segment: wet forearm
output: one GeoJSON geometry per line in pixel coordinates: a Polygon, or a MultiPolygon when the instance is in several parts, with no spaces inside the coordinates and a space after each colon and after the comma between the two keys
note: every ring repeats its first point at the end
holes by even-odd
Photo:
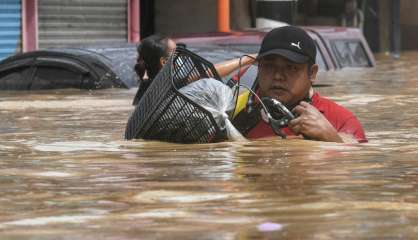
{"type": "Polygon", "coordinates": [[[320,140],[330,142],[343,143],[345,142],[343,138],[340,136],[336,130],[335,130],[324,133],[320,140]]]}
{"type": "Polygon", "coordinates": [[[215,64],[215,68],[221,77],[224,77],[230,74],[236,70],[241,66],[245,66],[254,62],[254,59],[250,57],[245,56],[241,58],[241,65],[240,62],[240,58],[238,58],[215,64]]]}

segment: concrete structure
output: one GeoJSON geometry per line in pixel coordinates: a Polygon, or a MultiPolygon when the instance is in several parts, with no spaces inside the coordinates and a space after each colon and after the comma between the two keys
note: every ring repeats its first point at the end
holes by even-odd
{"type": "Polygon", "coordinates": [[[155,7],[154,18],[154,32],[158,33],[167,34],[201,32],[217,31],[217,0],[192,0],[194,1],[186,0],[154,0],[155,7]]]}
{"type": "Polygon", "coordinates": [[[414,0],[401,0],[401,6],[400,12],[402,13],[400,17],[401,24],[402,44],[403,49],[410,50],[414,49],[418,49],[418,16],[417,12],[418,10],[418,1],[414,0]]]}
{"type": "Polygon", "coordinates": [[[39,48],[62,47],[77,47],[81,45],[114,43],[121,42],[139,42],[139,0],[0,0],[0,59],[8,56],[20,51],[28,51],[35,50],[39,48]]]}
{"type": "MultiPolygon", "coordinates": [[[[415,34],[418,29],[418,18],[415,13],[418,8],[418,3],[414,0],[358,0],[358,7],[364,15],[364,26],[363,31],[373,51],[378,52],[392,52],[398,55],[400,50],[413,49],[418,49],[418,43],[415,34]]],[[[336,26],[340,25],[340,17],[344,10],[344,4],[345,0],[299,0],[300,7],[297,25],[313,25],[336,26]]]]}
{"type": "MultiPolygon", "coordinates": [[[[257,1],[261,2],[266,0],[134,0],[0,0],[0,58],[18,51],[27,51],[50,47],[75,47],[80,45],[122,42],[138,42],[140,37],[139,31],[146,30],[147,35],[154,33],[173,34],[200,32],[209,32],[247,29],[255,26],[257,1]]],[[[373,51],[389,52],[396,46],[402,46],[402,49],[418,49],[418,16],[414,13],[418,8],[418,1],[412,0],[358,0],[365,16],[365,23],[364,32],[373,51]],[[393,21],[396,13],[400,14],[399,24],[393,21]],[[394,12],[394,2],[398,3],[399,12],[394,12]],[[401,34],[394,34],[396,30],[401,34]]],[[[295,25],[338,25],[344,4],[344,0],[297,0],[298,12],[295,21],[295,25]]],[[[287,2],[295,0],[282,0],[287,2]]]]}
{"type": "Polygon", "coordinates": [[[217,0],[217,31],[222,32],[229,32],[230,30],[230,0],[217,0]]]}
{"type": "MultiPolygon", "coordinates": [[[[231,29],[242,29],[249,28],[255,25],[252,20],[252,15],[256,15],[251,10],[251,5],[254,5],[255,0],[229,0],[229,11],[225,8],[226,0],[169,0],[141,0],[141,4],[149,6],[152,1],[154,12],[153,16],[150,14],[154,19],[154,21],[148,20],[146,21],[154,23],[153,32],[170,35],[173,34],[189,33],[210,32],[219,31],[218,11],[219,12],[223,13],[223,18],[226,18],[228,11],[230,15],[230,20],[229,24],[231,29]]],[[[229,30],[226,28],[222,29],[222,31],[229,30]]],[[[142,26],[147,28],[150,26],[142,26]]]]}

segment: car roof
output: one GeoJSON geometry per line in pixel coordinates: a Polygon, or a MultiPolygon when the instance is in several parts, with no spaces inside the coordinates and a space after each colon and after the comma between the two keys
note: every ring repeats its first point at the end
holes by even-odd
{"type": "Polygon", "coordinates": [[[216,63],[241,57],[247,54],[257,53],[259,49],[260,45],[258,44],[237,44],[226,43],[222,44],[189,44],[185,47],[189,50],[196,53],[212,63],[216,63]]]}
{"type": "Polygon", "coordinates": [[[59,64],[68,68],[78,68],[78,70],[91,74],[97,83],[104,87],[122,87],[129,88],[137,86],[137,79],[134,67],[136,60],[136,46],[133,44],[123,44],[125,45],[109,46],[107,47],[103,46],[86,48],[74,48],[52,49],[47,49],[18,54],[10,57],[0,62],[0,72],[13,71],[23,67],[38,66],[52,66],[59,64]]]}
{"type": "MultiPolygon", "coordinates": [[[[327,70],[333,70],[341,67],[336,58],[335,53],[331,50],[332,46],[331,40],[342,39],[347,40],[351,39],[356,40],[360,40],[370,62],[370,66],[375,66],[375,59],[361,31],[356,28],[318,26],[300,26],[317,42],[318,52],[321,55],[327,70]]],[[[250,29],[242,31],[234,31],[226,33],[213,32],[176,35],[172,37],[178,42],[188,45],[203,45],[207,44],[224,46],[233,45],[260,45],[264,36],[273,28],[265,28],[263,29],[250,29]]]]}
{"type": "MultiPolygon", "coordinates": [[[[188,46],[203,47],[208,44],[214,46],[220,46],[232,49],[236,49],[242,51],[246,54],[253,53],[257,53],[260,47],[260,45],[264,37],[272,28],[265,28],[263,29],[251,29],[243,31],[233,31],[229,33],[216,33],[218,32],[204,33],[193,34],[187,35],[187,34],[172,36],[178,43],[182,43],[188,46]]],[[[325,69],[332,70],[336,68],[336,63],[332,62],[332,59],[327,52],[327,51],[316,35],[316,34],[310,31],[307,31],[310,36],[317,42],[317,46],[322,57],[324,59],[325,69]]]]}

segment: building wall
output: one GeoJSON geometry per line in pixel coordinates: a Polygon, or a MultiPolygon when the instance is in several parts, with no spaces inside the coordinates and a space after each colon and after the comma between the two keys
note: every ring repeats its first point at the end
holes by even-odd
{"type": "Polygon", "coordinates": [[[380,47],[379,51],[382,52],[389,52],[391,47],[391,41],[390,37],[391,31],[391,0],[379,0],[379,10],[378,14],[379,18],[379,39],[380,39],[379,43],[380,47]]]}
{"type": "MultiPolygon", "coordinates": [[[[418,1],[414,0],[400,0],[400,7],[401,39],[401,50],[418,50],[418,15],[415,13],[418,9],[418,1]]],[[[392,17],[391,12],[392,4],[391,0],[379,0],[379,36],[380,52],[389,52],[391,49],[391,37],[390,39],[392,33],[391,26],[392,17]]]]}
{"type": "Polygon", "coordinates": [[[254,0],[231,0],[230,4],[231,22],[231,29],[235,29],[237,30],[255,27],[256,1],[254,0]]]}
{"type": "Polygon", "coordinates": [[[401,20],[402,48],[405,50],[409,50],[418,49],[418,14],[416,14],[418,10],[418,1],[414,0],[401,0],[401,20]]]}
{"type": "Polygon", "coordinates": [[[169,35],[173,34],[197,32],[201,32],[216,31],[217,27],[216,18],[217,20],[216,6],[217,0],[192,0],[194,1],[186,0],[155,0],[155,32],[169,35]]]}
{"type": "MultiPolygon", "coordinates": [[[[174,34],[189,33],[209,32],[217,30],[217,0],[155,0],[154,3],[155,14],[154,16],[155,32],[170,35],[174,34]]],[[[252,12],[250,6],[255,4],[255,0],[231,0],[230,4],[231,24],[231,29],[244,29],[252,27],[254,23],[251,16],[256,11],[252,12]]]]}

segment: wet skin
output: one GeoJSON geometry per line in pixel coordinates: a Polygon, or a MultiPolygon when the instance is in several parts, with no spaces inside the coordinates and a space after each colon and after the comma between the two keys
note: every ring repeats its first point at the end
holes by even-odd
{"type": "Polygon", "coordinates": [[[315,80],[318,69],[318,65],[315,64],[308,70],[308,63],[294,63],[285,58],[278,55],[270,55],[261,59],[259,63],[259,71],[258,75],[259,81],[259,88],[261,97],[269,97],[274,98],[280,101],[290,108],[294,107],[292,111],[297,114],[297,118],[291,121],[289,125],[290,129],[297,135],[302,135],[310,139],[317,140],[335,142],[344,142],[338,134],[336,130],[331,124],[316,108],[302,100],[307,98],[312,91],[312,85],[315,80]]]}
{"type": "Polygon", "coordinates": [[[312,80],[308,76],[308,64],[300,64],[292,62],[278,55],[270,55],[261,59],[259,63],[259,74],[258,72],[260,96],[265,97],[269,97],[274,98],[280,101],[284,104],[289,107],[297,105],[300,101],[304,99],[309,95],[309,91],[312,85],[312,80]]]}

